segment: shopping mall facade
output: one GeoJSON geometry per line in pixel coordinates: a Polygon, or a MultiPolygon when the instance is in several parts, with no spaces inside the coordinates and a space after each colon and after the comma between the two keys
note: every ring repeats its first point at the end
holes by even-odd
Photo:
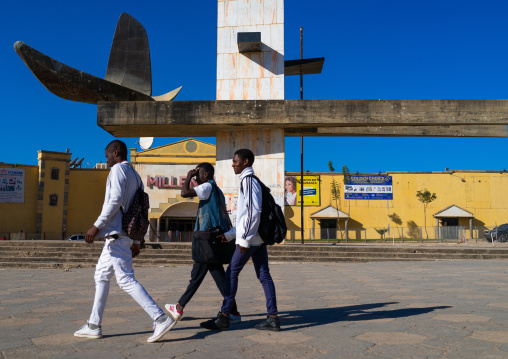
{"type": "MultiPolygon", "coordinates": [[[[483,238],[483,229],[508,222],[508,174],[504,171],[482,171],[449,170],[441,172],[413,172],[353,173],[344,181],[343,173],[304,173],[304,239],[344,239],[353,240],[376,239],[458,239],[483,238]],[[415,194],[426,189],[438,197],[425,208],[415,194]]],[[[70,168],[71,152],[38,151],[38,165],[0,164],[0,235],[13,239],[64,239],[71,235],[85,232],[95,221],[102,208],[108,169],[94,168],[70,168]]],[[[197,199],[187,199],[180,196],[181,187],[187,172],[201,162],[215,163],[216,149],[214,145],[194,139],[188,139],[144,151],[130,150],[130,159],[143,180],[146,191],[150,197],[150,219],[153,229],[146,236],[151,240],[188,241],[192,232],[198,205],[197,199]]],[[[300,241],[301,234],[300,174],[287,172],[285,184],[285,213],[288,230],[288,240],[300,241]]],[[[234,217],[237,198],[235,194],[225,193],[228,210],[234,217]]]]}

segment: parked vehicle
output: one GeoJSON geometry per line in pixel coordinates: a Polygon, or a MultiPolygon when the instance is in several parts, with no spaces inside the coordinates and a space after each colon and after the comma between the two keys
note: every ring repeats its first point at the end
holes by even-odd
{"type": "Polygon", "coordinates": [[[506,242],[508,238],[508,224],[502,224],[502,225],[495,227],[491,230],[485,230],[484,233],[485,237],[487,241],[497,240],[499,242],[506,242]]]}
{"type": "Polygon", "coordinates": [[[78,234],[80,235],[73,235],[66,239],[66,240],[71,241],[85,241],[85,235],[84,235],[78,234]]]}

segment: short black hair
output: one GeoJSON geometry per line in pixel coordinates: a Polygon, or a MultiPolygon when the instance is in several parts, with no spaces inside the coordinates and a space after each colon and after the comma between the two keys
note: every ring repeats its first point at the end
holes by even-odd
{"type": "Polygon", "coordinates": [[[106,147],[106,151],[118,151],[120,159],[127,159],[127,147],[125,143],[123,141],[119,140],[112,140],[106,147]]]}
{"type": "Polygon", "coordinates": [[[239,149],[233,154],[236,155],[242,159],[242,161],[246,159],[248,160],[248,162],[247,166],[250,167],[253,165],[255,157],[252,151],[248,149],[239,149]]]}
{"type": "Polygon", "coordinates": [[[213,179],[214,175],[214,169],[213,165],[207,162],[202,162],[204,163],[200,163],[197,167],[201,168],[206,172],[208,173],[208,177],[211,179],[213,179]]]}

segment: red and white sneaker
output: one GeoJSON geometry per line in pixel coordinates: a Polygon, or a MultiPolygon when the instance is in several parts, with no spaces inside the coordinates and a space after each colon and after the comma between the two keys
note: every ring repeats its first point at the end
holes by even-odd
{"type": "Polygon", "coordinates": [[[181,311],[177,310],[177,304],[167,304],[166,303],[165,308],[171,316],[175,321],[180,321],[182,317],[183,313],[183,311],[181,311]]]}
{"type": "Polygon", "coordinates": [[[230,324],[234,324],[241,323],[241,314],[239,313],[236,314],[238,315],[234,315],[230,313],[230,324]]]}

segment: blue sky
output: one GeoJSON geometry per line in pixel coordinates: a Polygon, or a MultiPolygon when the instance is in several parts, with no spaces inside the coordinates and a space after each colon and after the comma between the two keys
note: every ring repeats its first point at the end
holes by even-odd
{"type": "MultiPolygon", "coordinates": [[[[84,157],[89,166],[104,160],[104,147],[113,137],[96,125],[96,106],[64,100],[48,92],[31,73],[13,50],[14,41],[20,40],[63,63],[99,77],[104,77],[116,23],[121,12],[128,12],[146,27],[151,47],[153,94],[157,96],[183,84],[178,100],[215,100],[216,65],[216,0],[191,1],[29,1],[7,1],[0,15],[1,76],[0,97],[2,105],[0,162],[36,164],[37,150],[64,151],[69,148],[75,157],[84,157]]],[[[307,75],[304,79],[304,99],[495,99],[508,98],[508,26],[506,21],[507,1],[433,1],[333,1],[313,2],[295,0],[285,2],[285,56],[287,60],[299,58],[299,27],[304,26],[304,57],[326,57],[322,75],[307,75]]],[[[337,171],[346,164],[352,172],[405,171],[441,171],[445,169],[496,170],[508,167],[506,159],[507,138],[439,138],[305,137],[304,170],[328,171],[328,161],[332,160],[337,171]]],[[[286,138],[286,171],[300,171],[300,137],[286,138]]],[[[299,99],[299,77],[286,77],[286,99],[299,99]]],[[[155,147],[183,138],[155,138],[155,147]]],[[[128,147],[136,147],[137,138],[125,138],[128,147]]],[[[214,144],[215,138],[200,138],[214,144]]]]}

